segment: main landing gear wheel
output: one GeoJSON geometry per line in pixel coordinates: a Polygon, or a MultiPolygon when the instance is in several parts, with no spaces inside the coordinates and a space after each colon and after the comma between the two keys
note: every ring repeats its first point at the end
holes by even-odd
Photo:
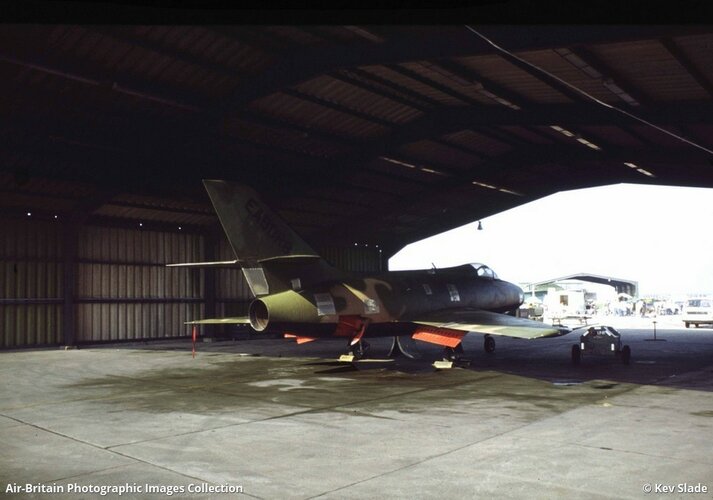
{"type": "Polygon", "coordinates": [[[463,349],[461,344],[459,344],[455,347],[446,347],[444,353],[444,359],[448,361],[458,361],[464,353],[463,349]]]}
{"type": "Polygon", "coordinates": [[[366,341],[360,341],[351,346],[350,344],[349,348],[350,354],[352,354],[355,360],[359,360],[365,358],[369,350],[370,346],[366,341]]]}
{"type": "Polygon", "coordinates": [[[571,355],[572,359],[572,363],[575,365],[579,365],[579,364],[581,360],[581,351],[580,346],[577,344],[572,346],[571,355]]]}
{"type": "Polygon", "coordinates": [[[494,352],[495,348],[495,339],[491,336],[486,334],[484,338],[484,349],[486,353],[490,353],[494,352]]]}
{"type": "Polygon", "coordinates": [[[622,349],[621,354],[621,358],[622,362],[626,365],[630,365],[631,355],[631,351],[629,346],[625,345],[622,349]]]}

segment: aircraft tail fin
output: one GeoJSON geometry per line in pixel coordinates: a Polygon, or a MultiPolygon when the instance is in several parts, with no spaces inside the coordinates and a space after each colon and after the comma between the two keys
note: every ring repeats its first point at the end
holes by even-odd
{"type": "Polygon", "coordinates": [[[337,277],[341,274],[324,260],[275,213],[261,201],[257,193],[251,187],[219,180],[204,180],[203,182],[233,251],[251,289],[256,296],[291,289],[298,289],[311,283],[337,277]]]}
{"type": "Polygon", "coordinates": [[[203,182],[231,246],[238,260],[248,262],[256,262],[266,259],[285,256],[310,256],[317,257],[316,252],[293,231],[285,222],[264,204],[254,190],[246,186],[219,180],[204,180],[203,182]]]}

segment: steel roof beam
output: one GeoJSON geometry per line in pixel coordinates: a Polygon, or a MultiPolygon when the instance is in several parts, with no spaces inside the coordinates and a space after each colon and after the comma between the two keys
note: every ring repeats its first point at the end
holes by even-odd
{"type": "Polygon", "coordinates": [[[145,39],[140,39],[138,35],[132,35],[124,33],[125,27],[109,26],[92,26],[86,28],[103,36],[111,38],[172,59],[205,69],[221,77],[246,77],[245,73],[231,68],[214,63],[206,59],[194,56],[189,53],[176,50],[151,40],[145,39]]]}
{"type": "Polygon", "coordinates": [[[445,60],[437,62],[437,64],[455,75],[468,81],[475,85],[481,85],[483,90],[491,93],[521,108],[531,104],[525,97],[510,90],[480,74],[471,68],[467,68],[451,60],[445,60]]]}
{"type": "Polygon", "coordinates": [[[209,29],[252,50],[263,52],[273,55],[279,54],[285,56],[288,49],[289,45],[277,41],[275,37],[266,34],[254,29],[254,26],[216,25],[210,25],[209,29]]]}
{"type": "Polygon", "coordinates": [[[57,65],[49,61],[47,57],[37,54],[32,55],[26,54],[19,56],[5,49],[5,51],[0,43],[0,61],[32,69],[87,85],[129,95],[194,113],[199,112],[206,103],[195,103],[195,96],[189,96],[177,90],[158,89],[156,85],[143,83],[117,75],[94,71],[87,71],[87,65],[65,62],[61,65],[57,65]]]}
{"type": "Polygon", "coordinates": [[[360,147],[361,143],[353,138],[337,135],[323,129],[318,129],[314,127],[296,123],[266,114],[246,110],[240,113],[240,118],[248,122],[252,123],[283,132],[292,133],[298,132],[303,134],[325,142],[332,143],[351,148],[355,148],[360,147]]]}
{"type": "MultiPolygon", "coordinates": [[[[590,108],[579,104],[564,104],[562,105],[531,105],[518,111],[501,106],[469,106],[445,107],[420,117],[398,128],[393,132],[390,141],[397,144],[411,142],[431,137],[439,137],[448,133],[478,127],[521,126],[544,126],[557,125],[564,126],[611,125],[615,122],[623,121],[626,126],[640,123],[632,119],[622,120],[620,113],[601,107],[590,108]]],[[[696,123],[708,120],[713,113],[713,104],[707,101],[657,105],[640,114],[655,123],[679,124],[696,123]]]]}
{"type": "Polygon", "coordinates": [[[439,58],[450,57],[453,52],[477,50],[481,45],[470,37],[462,30],[452,30],[438,35],[398,37],[386,43],[376,43],[361,41],[345,45],[307,48],[283,58],[264,72],[236,88],[231,97],[215,109],[220,114],[228,113],[245,105],[253,100],[310,79],[318,75],[342,69],[374,64],[397,63],[410,59],[415,52],[423,58],[439,58]]]}
{"type": "Polygon", "coordinates": [[[482,106],[482,104],[476,100],[452,88],[435,81],[407,68],[397,65],[386,66],[391,70],[401,74],[413,80],[417,81],[434,89],[442,93],[458,100],[462,102],[467,103],[473,106],[482,106]]]}
{"type": "Polygon", "coordinates": [[[499,129],[495,127],[486,125],[480,125],[473,127],[467,127],[468,129],[472,129],[473,132],[477,133],[497,142],[504,144],[512,148],[523,146],[528,146],[532,143],[514,134],[509,134],[505,131],[499,129]]]}
{"type": "Polygon", "coordinates": [[[627,134],[634,138],[634,139],[647,146],[653,147],[657,146],[654,140],[650,138],[646,137],[635,130],[634,130],[632,126],[621,125],[621,128],[625,134],[627,134]]]}
{"type": "Polygon", "coordinates": [[[418,168],[431,168],[445,175],[434,174],[434,179],[455,178],[461,176],[466,169],[461,169],[455,168],[442,164],[443,163],[419,159],[412,155],[398,152],[392,155],[405,162],[413,165],[418,168]]]}
{"type": "MultiPolygon", "coordinates": [[[[397,36],[382,43],[359,42],[334,46],[305,48],[282,58],[264,72],[238,86],[229,98],[214,109],[217,114],[225,114],[242,107],[253,100],[273,93],[281,89],[310,79],[318,75],[342,69],[371,65],[397,64],[414,60],[414,53],[421,60],[439,60],[462,56],[468,56],[493,53],[493,48],[478,39],[463,27],[455,26],[445,32],[423,35],[397,36]]],[[[572,27],[551,25],[543,27],[511,26],[488,26],[477,28],[511,51],[517,51],[648,39],[710,31],[705,27],[681,26],[578,26],[572,27]]]]}
{"type": "Polygon", "coordinates": [[[280,92],[302,100],[305,100],[326,108],[356,117],[382,126],[387,128],[391,128],[395,125],[394,123],[369,114],[335,102],[326,100],[319,97],[292,89],[282,89],[280,92]]]}
{"type": "MultiPolygon", "coordinates": [[[[557,148],[547,145],[534,145],[497,156],[490,159],[456,175],[439,177],[439,181],[429,185],[418,196],[418,203],[436,194],[462,186],[469,186],[473,180],[520,192],[523,196],[523,202],[540,197],[543,193],[587,185],[589,181],[596,177],[601,182],[650,182],[651,178],[639,174],[623,163],[632,162],[643,168],[653,170],[659,180],[670,178],[684,178],[686,174],[678,171],[689,167],[695,169],[706,168],[713,170],[704,157],[696,158],[685,157],[674,151],[664,154],[645,148],[638,150],[610,147],[601,151],[595,151],[584,146],[561,144],[557,148]],[[589,168],[576,168],[576,175],[566,179],[552,179],[543,190],[530,191],[536,187],[529,184],[526,189],[517,184],[517,179],[511,176],[526,162],[534,166],[541,164],[556,164],[567,165],[569,169],[578,164],[589,168]],[[670,172],[664,172],[659,167],[664,164],[675,166],[670,172]],[[601,175],[608,171],[608,176],[601,175]]],[[[394,210],[405,210],[402,200],[395,200],[375,208],[385,215],[394,210]]],[[[444,171],[447,167],[431,162],[419,162],[444,171]]],[[[486,193],[490,191],[506,198],[514,195],[484,188],[486,193]]],[[[356,221],[346,221],[347,226],[358,223],[356,221]]],[[[418,160],[411,159],[412,162],[418,164],[418,160]]]]}
{"type": "Polygon", "coordinates": [[[342,205],[347,207],[350,206],[355,206],[360,208],[371,209],[371,205],[367,203],[362,203],[358,201],[348,201],[338,197],[331,197],[323,191],[320,191],[320,195],[315,194],[311,193],[302,193],[301,199],[313,200],[319,203],[324,203],[342,205]]]}
{"type": "Polygon", "coordinates": [[[448,141],[448,140],[436,138],[431,138],[430,141],[445,147],[450,148],[474,157],[474,158],[482,160],[488,159],[489,157],[480,152],[459,144],[448,141]]]}
{"type": "MultiPolygon", "coordinates": [[[[572,53],[582,60],[596,71],[601,74],[600,83],[614,95],[629,105],[633,105],[620,96],[612,89],[617,87],[640,104],[648,107],[653,105],[653,101],[625,77],[617,72],[607,65],[591,51],[583,47],[569,48],[572,53]]],[[[580,94],[579,99],[584,99],[580,94]]]]}
{"type": "MultiPolygon", "coordinates": [[[[518,167],[536,157],[536,162],[566,164],[567,168],[576,170],[577,174],[564,177],[547,176],[552,180],[544,188],[524,193],[518,205],[561,190],[610,184],[614,182],[626,182],[648,184],[663,180],[685,184],[699,178],[687,171],[703,173],[711,168],[707,162],[701,161],[687,165],[680,164],[680,155],[671,153],[664,158],[647,150],[631,152],[624,148],[612,153],[587,152],[587,148],[568,147],[553,156],[556,150],[548,146],[536,146],[529,149],[517,151],[496,157],[490,161],[476,166],[459,178],[447,178],[425,189],[413,198],[411,203],[404,204],[403,200],[392,200],[373,208],[385,217],[408,213],[413,208],[421,205],[423,201],[451,191],[456,188],[470,185],[470,179],[481,178],[479,171],[489,172],[494,168],[518,167]],[[639,162],[641,166],[651,168],[645,161],[658,162],[669,162],[672,171],[666,172],[656,169],[658,180],[646,177],[625,166],[624,161],[639,162]]],[[[441,218],[431,224],[421,225],[406,237],[408,242],[432,235],[438,231],[444,231],[512,207],[511,195],[483,188],[472,186],[477,209],[465,217],[459,217],[449,214],[446,224],[441,218]],[[483,203],[479,196],[488,196],[488,203],[483,203]]],[[[328,234],[342,234],[348,240],[373,231],[373,225],[364,221],[363,217],[355,217],[343,221],[327,230],[328,234]]],[[[383,242],[393,244],[388,234],[381,234],[383,242]]],[[[509,182],[505,178],[492,182],[496,185],[509,182]]],[[[517,185],[507,185],[511,189],[519,189],[517,185]]]]}
{"type": "MultiPolygon", "coordinates": [[[[612,116],[615,112],[602,108],[588,109],[579,105],[540,105],[517,111],[501,106],[489,106],[483,111],[483,106],[451,107],[442,109],[419,118],[408,124],[394,129],[391,134],[362,145],[355,155],[342,160],[329,160],[340,164],[340,170],[331,169],[327,172],[317,167],[311,172],[304,172],[304,177],[295,181],[300,185],[311,185],[315,182],[333,181],[344,177],[370,160],[374,160],[381,156],[404,157],[397,149],[403,145],[433,138],[437,139],[450,132],[469,129],[505,144],[516,150],[523,147],[527,148],[531,146],[530,142],[505,133],[493,127],[500,125],[543,126],[558,125],[565,126],[611,124],[612,116]]],[[[677,119],[695,122],[700,117],[705,117],[712,107],[709,103],[693,103],[689,105],[666,106],[653,113],[647,115],[655,120],[656,116],[667,122],[677,119]]],[[[554,142],[558,139],[553,135],[550,139],[554,142]]],[[[601,144],[605,149],[609,148],[609,144],[601,144]]],[[[627,124],[636,123],[627,119],[627,124]]],[[[292,191],[293,186],[285,191],[292,191]]]]}
{"type": "Polygon", "coordinates": [[[709,97],[713,98],[713,85],[711,82],[693,62],[671,38],[662,38],[660,41],[672,56],[708,94],[709,97]]]}
{"type": "Polygon", "coordinates": [[[420,109],[431,109],[441,106],[441,103],[429,97],[412,90],[404,87],[394,82],[362,69],[355,68],[351,69],[345,70],[341,72],[350,75],[356,75],[356,77],[361,78],[373,84],[382,86],[402,95],[411,100],[416,101],[415,106],[420,109]]]}
{"type": "Polygon", "coordinates": [[[120,201],[113,200],[115,201],[107,201],[106,204],[108,205],[126,208],[134,208],[144,210],[148,210],[173,213],[200,216],[214,216],[215,212],[207,204],[204,211],[192,209],[174,207],[150,205],[141,203],[120,201]]]}
{"type": "Polygon", "coordinates": [[[398,96],[397,94],[385,91],[356,78],[351,77],[339,72],[333,72],[329,74],[329,76],[344,83],[361,89],[378,96],[385,98],[394,102],[423,112],[427,111],[432,108],[421,105],[419,105],[408,99],[398,96]]]}
{"type": "MultiPolygon", "coordinates": [[[[530,158],[530,151],[537,155],[541,155],[542,151],[530,150],[526,152],[521,150],[515,154],[511,153],[495,157],[488,161],[474,166],[467,170],[446,176],[434,177],[437,181],[425,186],[423,190],[419,192],[417,196],[409,201],[399,198],[389,200],[375,208],[383,217],[398,213],[407,213],[410,209],[435,195],[460,186],[470,186],[476,193],[479,188],[470,183],[474,180],[514,190],[516,186],[504,186],[502,182],[508,182],[501,176],[493,176],[487,172],[495,168],[500,168],[504,165],[515,165],[517,160],[525,157],[530,158]]],[[[326,232],[339,231],[340,227],[348,228],[355,231],[365,230],[368,225],[358,218],[341,221],[326,232]]],[[[430,162],[421,162],[411,158],[406,158],[415,164],[429,165],[438,170],[449,171],[448,167],[430,162]]],[[[492,197],[512,197],[513,195],[482,187],[483,192],[492,197]]]]}

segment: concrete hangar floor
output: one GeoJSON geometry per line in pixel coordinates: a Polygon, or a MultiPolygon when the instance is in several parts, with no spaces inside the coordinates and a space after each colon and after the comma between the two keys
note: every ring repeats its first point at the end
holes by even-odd
{"type": "MultiPolygon", "coordinates": [[[[92,347],[68,351],[40,350],[1,353],[0,422],[0,483],[4,496],[15,498],[99,498],[99,487],[132,487],[121,498],[166,498],[169,487],[174,498],[232,498],[237,491],[254,498],[640,498],[652,496],[712,498],[713,475],[713,329],[686,330],[675,320],[668,324],[660,318],[657,335],[667,342],[647,342],[653,336],[648,319],[618,327],[633,353],[631,365],[625,366],[612,357],[586,358],[575,368],[569,354],[577,335],[537,341],[499,340],[495,354],[483,353],[480,335],[467,336],[464,347],[473,361],[470,367],[436,372],[428,363],[441,353],[425,345],[421,350],[425,360],[340,366],[332,361],[343,349],[342,342],[317,342],[300,346],[282,340],[232,341],[199,344],[197,358],[191,359],[189,342],[92,347]]],[[[387,342],[372,342],[375,354],[386,353],[387,342]]]]}

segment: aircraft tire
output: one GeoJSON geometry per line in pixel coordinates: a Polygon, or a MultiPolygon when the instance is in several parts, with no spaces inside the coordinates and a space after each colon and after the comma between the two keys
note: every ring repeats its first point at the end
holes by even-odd
{"type": "Polygon", "coordinates": [[[488,335],[485,335],[484,340],[484,349],[486,353],[491,353],[495,351],[495,349],[496,345],[495,340],[492,336],[488,335]]]}
{"type": "Polygon", "coordinates": [[[459,344],[454,348],[450,347],[446,347],[444,351],[444,359],[448,361],[458,361],[463,353],[463,349],[461,344],[459,344]]]}
{"type": "Polygon", "coordinates": [[[685,322],[685,326],[686,328],[690,328],[690,324],[689,322],[685,322]]]}
{"type": "Polygon", "coordinates": [[[350,351],[356,360],[359,360],[365,358],[368,351],[370,347],[368,343],[364,341],[358,341],[355,345],[351,346],[350,351]]]}
{"type": "Polygon", "coordinates": [[[622,361],[625,365],[629,365],[630,364],[631,356],[631,350],[629,346],[625,345],[622,349],[621,353],[621,357],[622,361]]]}
{"type": "Polygon", "coordinates": [[[456,354],[454,349],[450,347],[446,347],[444,351],[444,359],[448,361],[454,361],[456,358],[456,354]]]}
{"type": "Polygon", "coordinates": [[[572,363],[575,365],[579,365],[581,360],[581,350],[579,345],[573,345],[572,348],[571,353],[572,363]]]}

